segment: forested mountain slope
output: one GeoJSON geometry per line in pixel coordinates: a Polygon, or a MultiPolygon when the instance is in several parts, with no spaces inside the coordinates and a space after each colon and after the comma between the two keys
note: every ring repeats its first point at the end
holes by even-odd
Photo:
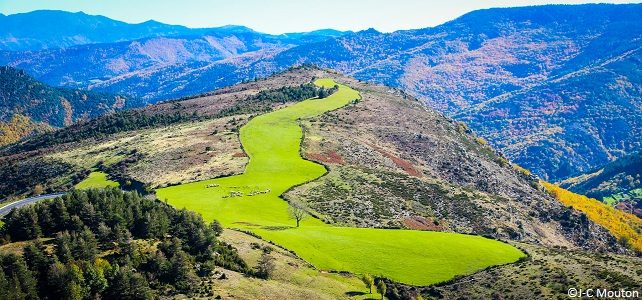
{"type": "Polygon", "coordinates": [[[144,105],[144,102],[124,96],[95,92],[53,87],[36,80],[23,71],[9,67],[0,67],[0,119],[4,144],[13,142],[39,128],[43,128],[47,125],[54,127],[61,127],[69,125],[81,120],[87,120],[111,112],[144,105]]]}
{"type": "Polygon", "coordinates": [[[596,198],[608,203],[628,212],[632,212],[641,217],[642,217],[642,186],[641,182],[642,170],[642,154],[638,152],[619,159],[583,175],[565,180],[561,182],[561,186],[574,192],[596,198]]]}
{"type": "Polygon", "coordinates": [[[1,229],[3,238],[0,248],[0,298],[5,299],[76,299],[99,298],[126,299],[156,299],[174,294],[206,297],[212,295],[210,282],[216,268],[221,267],[251,274],[246,264],[231,246],[217,239],[223,229],[215,222],[207,225],[197,213],[176,209],[160,201],[144,198],[135,193],[125,193],[117,189],[76,191],[61,197],[14,210],[2,219],[4,223],[1,229]]]}

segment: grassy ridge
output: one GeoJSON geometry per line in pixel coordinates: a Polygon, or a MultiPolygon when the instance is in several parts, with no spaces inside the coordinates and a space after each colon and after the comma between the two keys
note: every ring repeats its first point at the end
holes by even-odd
{"type": "Polygon", "coordinates": [[[642,252],[642,236],[640,233],[642,230],[642,220],[634,215],[622,211],[614,208],[594,199],[568,191],[556,185],[541,181],[541,183],[547,190],[553,194],[563,203],[586,214],[591,220],[607,229],[622,242],[631,246],[638,251],[642,252]]]}
{"type": "MultiPolygon", "coordinates": [[[[207,220],[217,219],[225,226],[249,230],[265,238],[296,252],[299,256],[320,268],[381,275],[400,282],[417,285],[425,285],[446,280],[456,275],[470,273],[491,265],[513,262],[523,255],[520,251],[504,243],[479,237],[447,233],[359,228],[333,227],[313,218],[306,218],[299,228],[294,227],[295,222],[288,217],[287,210],[288,204],[279,196],[291,187],[321,177],[326,171],[323,166],[302,158],[299,153],[302,131],[296,120],[321,114],[341,107],[360,97],[358,92],[340,84],[338,92],[324,99],[310,99],[277,111],[259,116],[251,120],[240,132],[241,141],[250,159],[244,174],[165,188],[157,190],[157,196],[173,205],[197,211],[207,220]]],[[[315,83],[325,87],[331,87],[336,84],[331,79],[320,79],[315,83]]]]}

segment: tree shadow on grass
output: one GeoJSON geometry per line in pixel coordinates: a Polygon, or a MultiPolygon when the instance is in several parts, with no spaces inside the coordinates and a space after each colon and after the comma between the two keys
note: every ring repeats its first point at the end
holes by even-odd
{"type": "Polygon", "coordinates": [[[347,291],[349,292],[345,292],[346,296],[352,297],[364,295],[367,293],[360,291],[347,291]]]}
{"type": "Polygon", "coordinates": [[[238,224],[252,227],[258,227],[261,225],[257,224],[248,222],[244,222],[240,221],[238,222],[234,222],[234,224],[238,224]]]}
{"type": "Polygon", "coordinates": [[[273,231],[278,231],[290,229],[295,228],[291,226],[264,226],[260,228],[263,229],[273,231]]]}

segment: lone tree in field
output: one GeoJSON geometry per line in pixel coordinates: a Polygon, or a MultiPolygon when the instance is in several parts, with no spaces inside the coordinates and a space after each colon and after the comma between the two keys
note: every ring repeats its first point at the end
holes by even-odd
{"type": "Polygon", "coordinates": [[[378,291],[381,295],[381,299],[383,300],[387,290],[387,287],[383,279],[380,279],[377,284],[377,289],[378,291]]]}
{"type": "Polygon", "coordinates": [[[371,275],[366,273],[362,275],[361,279],[369,290],[369,293],[372,294],[372,288],[374,285],[374,279],[371,275]]]}
{"type": "Polygon", "coordinates": [[[304,219],[307,215],[307,213],[299,203],[294,202],[290,202],[290,205],[288,209],[289,214],[291,218],[296,220],[296,227],[299,227],[300,223],[300,221],[304,219]]]}

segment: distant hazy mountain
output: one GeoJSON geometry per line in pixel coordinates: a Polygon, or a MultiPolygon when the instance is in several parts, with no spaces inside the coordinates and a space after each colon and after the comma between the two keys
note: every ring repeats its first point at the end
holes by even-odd
{"type": "MultiPolygon", "coordinates": [[[[144,38],[166,36],[199,36],[205,34],[215,35],[220,34],[234,34],[255,33],[251,29],[241,26],[225,26],[213,28],[203,28],[193,29],[182,26],[165,24],[152,20],[137,24],[131,24],[115,20],[102,16],[89,15],[82,12],[73,13],[53,10],[40,10],[27,13],[20,13],[7,16],[0,14],[0,50],[20,51],[25,50],[37,50],[68,47],[79,45],[101,43],[111,43],[134,40],[144,38]]],[[[319,37],[338,37],[344,33],[334,30],[319,30],[307,33],[297,33],[274,36],[285,40],[306,40],[317,41],[319,37]]]]}
{"type": "Polygon", "coordinates": [[[33,50],[68,47],[74,45],[94,43],[108,43],[154,36],[164,36],[190,33],[192,30],[182,26],[167,25],[153,21],[136,24],[130,24],[110,19],[106,17],[88,15],[82,12],[72,13],[58,11],[43,10],[27,13],[23,13],[6,16],[0,14],[0,49],[7,50],[33,50]]]}
{"type": "Polygon", "coordinates": [[[21,70],[8,67],[0,67],[0,121],[1,141],[12,142],[21,137],[29,134],[32,130],[37,129],[46,124],[55,127],[60,127],[69,125],[79,120],[83,120],[126,108],[142,106],[143,102],[120,96],[97,92],[52,87],[34,79],[21,70]]]}
{"type": "Polygon", "coordinates": [[[51,84],[129,94],[153,101],[199,93],[279,71],[293,65],[308,63],[335,69],[360,79],[402,88],[419,97],[427,105],[466,122],[510,158],[546,179],[555,181],[588,171],[640,148],[642,109],[640,103],[640,50],[642,46],[642,4],[618,5],[595,4],[591,5],[559,5],[479,10],[433,28],[382,33],[372,30],[342,34],[326,32],[318,38],[302,38],[309,34],[270,36],[250,31],[185,36],[155,37],[117,43],[76,46],[64,49],[29,52],[0,52],[0,63],[22,68],[37,78],[51,84]]]}

